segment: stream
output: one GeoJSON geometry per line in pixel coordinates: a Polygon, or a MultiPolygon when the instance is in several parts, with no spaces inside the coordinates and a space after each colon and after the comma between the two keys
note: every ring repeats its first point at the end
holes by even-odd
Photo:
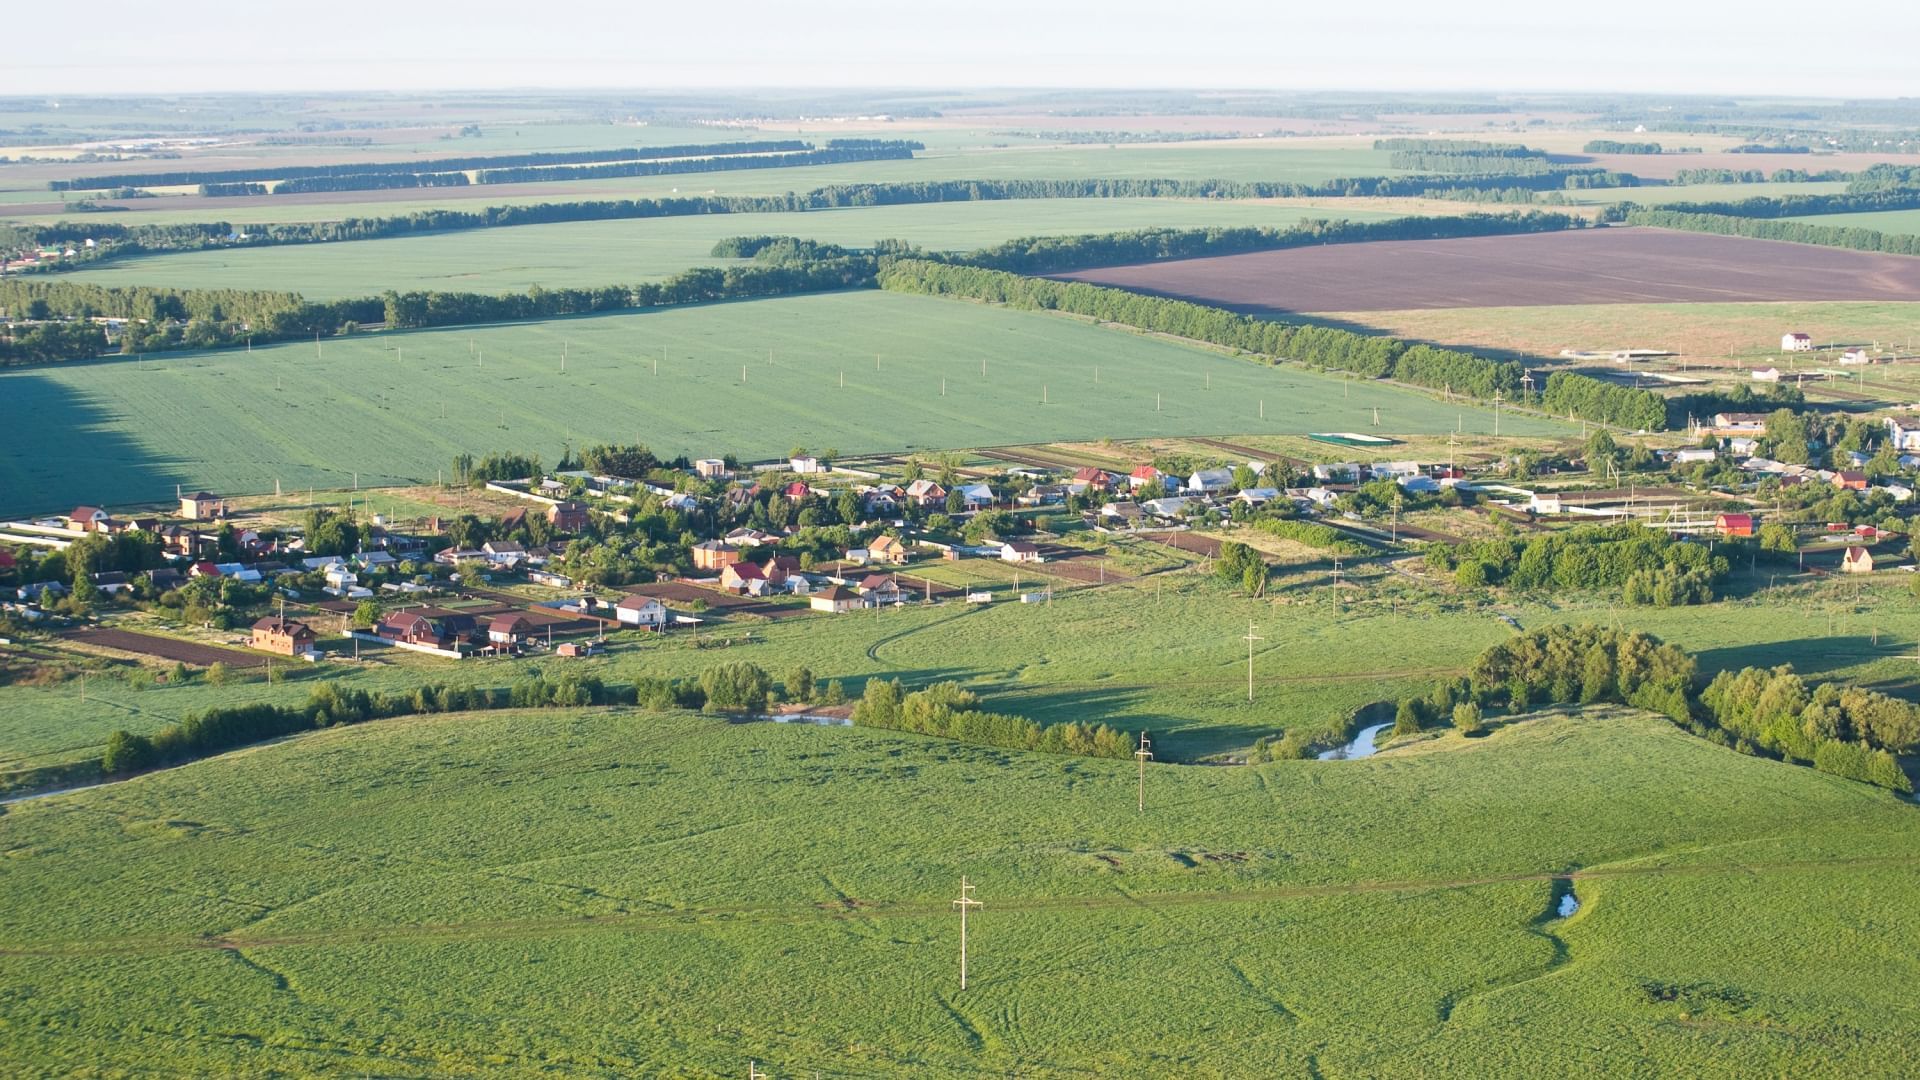
{"type": "Polygon", "coordinates": [[[1345,760],[1369,757],[1376,752],[1375,739],[1380,732],[1392,726],[1388,723],[1380,723],[1363,728],[1348,745],[1322,752],[1318,756],[1318,760],[1345,760]]]}

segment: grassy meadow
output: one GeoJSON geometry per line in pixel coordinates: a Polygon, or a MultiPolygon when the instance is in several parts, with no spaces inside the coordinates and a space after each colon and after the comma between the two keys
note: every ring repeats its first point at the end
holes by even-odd
{"type": "MultiPolygon", "coordinates": [[[[936,299],[864,290],[629,314],[334,339],[316,356],[313,343],[0,371],[0,395],[28,421],[0,429],[0,515],[62,510],[82,501],[105,506],[170,498],[177,483],[233,494],[310,487],[385,486],[432,479],[460,452],[520,451],[557,461],[563,444],[643,441],[662,454],[782,456],[795,444],[854,453],[1134,436],[1370,429],[1392,432],[1490,431],[1494,416],[1388,386],[1254,364],[1199,348],[1059,317],[936,299]]],[[[1562,426],[1508,415],[1503,435],[1558,433],[1562,426]]]]}
{"type": "Polygon", "coordinates": [[[657,280],[692,267],[741,265],[744,261],[711,258],[713,244],[724,237],[767,234],[792,235],[863,248],[881,239],[903,239],[934,250],[970,250],[1018,237],[1106,232],[1149,227],[1285,227],[1310,218],[1382,219],[1391,215],[1379,211],[1311,208],[1262,202],[1161,199],[1078,199],[920,204],[775,214],[742,214],[538,225],[379,240],[160,255],[126,260],[69,274],[62,279],[123,286],[163,283],[177,288],[284,289],[317,300],[375,295],[387,289],[483,292],[523,292],[535,285],[550,289],[657,280]]]}
{"type": "MultiPolygon", "coordinates": [[[[1920,690],[1920,612],[1899,574],[1865,588],[1829,581],[1771,584],[1773,570],[1764,564],[1736,579],[1736,599],[1681,609],[1620,608],[1608,594],[1492,596],[1424,585],[1377,565],[1349,565],[1337,609],[1327,564],[1307,554],[1274,584],[1271,597],[1256,600],[1182,570],[1077,591],[1060,582],[1052,605],[1012,604],[1012,570],[986,561],[930,564],[929,577],[998,592],[1003,601],[984,608],[951,603],[866,613],[769,621],[745,617],[716,620],[699,636],[732,642],[725,648],[697,648],[691,635],[618,634],[610,654],[557,667],[623,683],[645,676],[694,677],[713,665],[755,662],[777,679],[802,664],[856,697],[868,677],[900,678],[909,688],[947,680],[963,682],[995,709],[1050,723],[1092,721],[1151,734],[1163,760],[1185,762],[1233,757],[1259,738],[1291,730],[1339,733],[1357,708],[1426,691],[1435,680],[1465,671],[1476,655],[1513,632],[1497,615],[1510,615],[1529,630],[1556,623],[1609,623],[1644,629],[1695,653],[1704,672],[1788,663],[1811,678],[1844,679],[1907,697],[1920,690]],[[1258,624],[1255,701],[1246,701],[1246,627],[1258,624]]],[[[367,649],[368,662],[281,669],[281,682],[136,688],[113,678],[90,678],[83,703],[77,682],[0,688],[0,788],[12,786],[7,775],[96,758],[114,729],[149,732],[196,711],[257,701],[298,703],[316,679],[398,694],[426,681],[498,687],[551,660],[444,662],[385,649],[367,649]]],[[[1044,581],[1030,568],[1020,572],[1024,592],[1044,581]]]]}
{"type": "Polygon", "coordinates": [[[1920,816],[1884,792],[1718,749],[1651,717],[1604,709],[1528,720],[1469,743],[1455,735],[1363,762],[1292,762],[1247,769],[1149,768],[1146,814],[1135,813],[1132,764],[1000,752],[902,735],[613,710],[448,716],[319,733],[94,791],[8,807],[0,827],[10,872],[0,878],[0,1059],[22,1077],[86,1071],[107,1060],[126,1072],[435,1075],[738,1075],[750,1058],[772,1075],[1534,1075],[1575,1062],[1589,1075],[1893,1075],[1920,1049],[1905,1018],[1920,945],[1920,816]],[[967,990],[956,987],[957,927],[947,905],[964,873],[977,885],[967,990]],[[1581,910],[1555,918],[1567,874],[1581,910]]]}
{"type": "Polygon", "coordinates": [[[1911,234],[1920,233],[1920,210],[1897,210],[1891,211],[1811,215],[1789,218],[1785,220],[1842,228],[1858,228],[1898,234],[1911,234]]]}

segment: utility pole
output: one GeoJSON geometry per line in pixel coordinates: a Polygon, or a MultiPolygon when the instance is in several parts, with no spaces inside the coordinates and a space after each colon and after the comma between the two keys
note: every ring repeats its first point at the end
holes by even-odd
{"type": "Polygon", "coordinates": [[[1254,632],[1258,629],[1250,619],[1248,632],[1244,638],[1248,643],[1248,699],[1251,703],[1254,699],[1254,650],[1256,641],[1265,640],[1254,632]]]}
{"type": "Polygon", "coordinates": [[[1497,391],[1493,396],[1494,412],[1494,426],[1493,435],[1497,438],[1499,434],[1500,405],[1503,399],[1500,393],[1497,391]]]}
{"type": "Polygon", "coordinates": [[[1139,748],[1134,752],[1139,764],[1139,776],[1137,792],[1137,806],[1138,812],[1144,812],[1144,779],[1146,762],[1153,757],[1150,747],[1150,743],[1146,731],[1141,731],[1139,741],[1139,748]]]}
{"type": "Polygon", "coordinates": [[[960,898],[952,901],[952,905],[960,910],[960,989],[965,990],[967,983],[967,916],[969,908],[980,906],[982,902],[972,899],[971,894],[975,887],[963,875],[960,898]]]}

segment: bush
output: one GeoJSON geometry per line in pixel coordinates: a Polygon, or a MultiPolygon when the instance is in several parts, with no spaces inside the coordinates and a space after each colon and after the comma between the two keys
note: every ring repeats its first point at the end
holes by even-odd
{"type": "Polygon", "coordinates": [[[102,770],[110,775],[121,775],[140,771],[153,766],[155,757],[153,744],[147,737],[133,734],[123,730],[117,730],[109,737],[102,759],[102,770]]]}
{"type": "Polygon", "coordinates": [[[1460,731],[1462,735],[1470,737],[1480,734],[1484,729],[1482,712],[1478,704],[1472,701],[1466,701],[1453,706],[1452,719],[1454,727],[1460,731]]]}
{"type": "Polygon", "coordinates": [[[699,684],[705,698],[705,710],[709,712],[728,711],[764,712],[768,706],[772,683],[770,676],[756,665],[745,662],[735,662],[712,668],[701,674],[699,684]]]}

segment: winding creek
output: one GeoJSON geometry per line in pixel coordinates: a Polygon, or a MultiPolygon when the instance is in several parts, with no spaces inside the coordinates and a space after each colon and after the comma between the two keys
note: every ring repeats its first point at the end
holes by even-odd
{"type": "Polygon", "coordinates": [[[1372,756],[1376,751],[1375,740],[1380,732],[1392,726],[1388,723],[1380,723],[1363,728],[1348,745],[1319,753],[1318,761],[1358,759],[1372,756]]]}

